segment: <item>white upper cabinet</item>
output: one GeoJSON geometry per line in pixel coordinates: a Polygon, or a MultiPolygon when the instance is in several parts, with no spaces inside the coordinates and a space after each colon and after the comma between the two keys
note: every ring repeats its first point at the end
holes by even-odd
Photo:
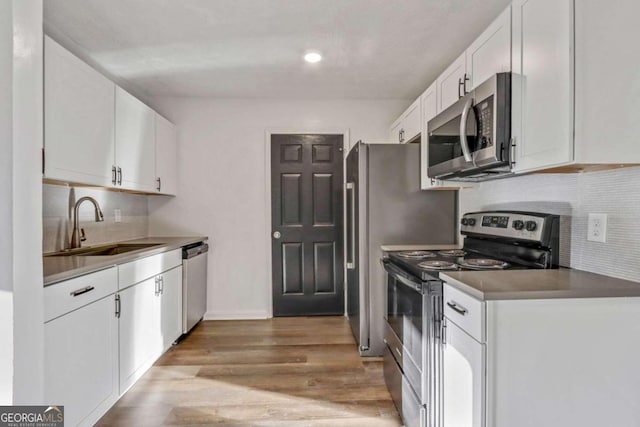
{"type": "Polygon", "coordinates": [[[48,37],[45,37],[44,84],[44,109],[45,127],[44,131],[45,157],[44,177],[56,180],[102,186],[112,186],[112,169],[114,165],[114,97],[115,85],[92,68],[48,37]]]}
{"type": "Polygon", "coordinates": [[[421,104],[420,97],[414,101],[390,127],[389,138],[391,142],[407,143],[412,141],[421,134],[421,104]]]}
{"type": "MultiPolygon", "coordinates": [[[[566,164],[572,161],[574,156],[573,135],[573,56],[572,52],[573,32],[573,0],[515,0],[512,4],[513,15],[512,78],[512,135],[515,145],[515,172],[526,172],[566,164]]],[[[609,124],[602,124],[610,129],[609,124]]]]}
{"type": "MultiPolygon", "coordinates": [[[[437,102],[438,112],[441,112],[453,104],[465,94],[466,64],[466,54],[464,53],[456,59],[436,80],[437,90],[437,102]]],[[[467,89],[469,84],[467,80],[467,89]]]]}
{"type": "Polygon", "coordinates": [[[50,38],[45,35],[44,108],[45,125],[44,136],[44,178],[64,182],[117,188],[135,191],[176,195],[177,189],[177,150],[175,126],[157,115],[153,110],[112,82],[50,38]],[[156,158],[156,145],[160,152],[156,158]],[[159,133],[158,141],[155,133],[159,133]]]}
{"type": "Polygon", "coordinates": [[[176,127],[170,122],[160,115],[156,114],[155,119],[155,128],[156,184],[156,188],[159,193],[173,195],[177,194],[177,181],[178,177],[177,170],[177,136],[176,127]]]}
{"type": "Polygon", "coordinates": [[[437,91],[435,82],[420,96],[422,108],[422,121],[421,154],[421,189],[429,189],[437,186],[437,180],[428,177],[428,171],[428,121],[437,115],[437,91]]]}
{"type": "Polygon", "coordinates": [[[508,7],[471,45],[465,52],[466,60],[466,71],[467,83],[466,90],[470,91],[497,73],[511,71],[511,7],[508,7]]]}
{"type": "Polygon", "coordinates": [[[117,86],[115,100],[115,124],[116,146],[115,154],[118,177],[118,184],[127,189],[152,192],[156,190],[155,159],[155,112],[139,100],[131,95],[121,88],[117,86]]]}
{"type": "Polygon", "coordinates": [[[636,0],[619,0],[615,2],[593,1],[575,1],[575,82],[576,86],[575,95],[576,106],[575,111],[575,163],[585,165],[603,163],[607,164],[640,163],[640,145],[637,140],[640,133],[640,62],[638,54],[638,43],[640,31],[637,20],[640,15],[640,3],[636,0]]]}
{"type": "Polygon", "coordinates": [[[390,142],[394,142],[401,143],[402,135],[400,129],[401,131],[402,120],[402,116],[396,120],[391,126],[389,130],[389,140],[390,142]]]}

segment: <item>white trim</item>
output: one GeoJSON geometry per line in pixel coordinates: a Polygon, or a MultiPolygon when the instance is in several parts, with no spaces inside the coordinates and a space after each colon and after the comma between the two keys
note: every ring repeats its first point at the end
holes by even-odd
{"type": "MultiPolygon", "coordinates": [[[[272,289],[273,285],[272,278],[271,226],[271,144],[271,136],[274,134],[338,134],[343,135],[343,160],[351,147],[350,134],[350,129],[329,129],[325,128],[317,129],[309,129],[303,130],[291,128],[287,129],[277,129],[265,129],[265,136],[264,152],[265,164],[265,222],[264,227],[266,259],[266,267],[268,286],[266,286],[267,292],[265,299],[268,303],[267,311],[269,319],[273,317],[273,310],[272,289]]],[[[346,312],[346,271],[344,272],[345,284],[344,288],[345,292],[345,314],[346,312]]],[[[344,182],[344,172],[343,174],[343,184],[344,182]]],[[[345,217],[343,208],[343,218],[345,217]]]]}
{"type": "Polygon", "coordinates": [[[253,311],[207,311],[204,316],[202,320],[240,320],[267,319],[272,317],[270,311],[260,310],[255,310],[253,311]]]}

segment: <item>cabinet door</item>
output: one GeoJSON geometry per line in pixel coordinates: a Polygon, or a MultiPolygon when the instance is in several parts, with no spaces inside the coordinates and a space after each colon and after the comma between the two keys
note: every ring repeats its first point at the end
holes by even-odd
{"type": "Polygon", "coordinates": [[[488,79],[493,75],[497,73],[511,71],[511,7],[509,6],[472,44],[466,51],[466,72],[469,79],[467,83],[467,90],[471,90],[488,79]]]}
{"type": "Polygon", "coordinates": [[[159,316],[161,299],[157,293],[155,276],[120,292],[121,312],[119,321],[120,355],[120,393],[124,393],[131,385],[136,382],[162,353],[161,320],[159,316]]]}
{"type": "Polygon", "coordinates": [[[522,172],[558,166],[572,162],[574,154],[573,125],[573,46],[572,42],[573,26],[573,0],[517,0],[512,3],[513,23],[513,36],[512,113],[512,133],[515,145],[515,172],[522,172]]]}
{"type": "Polygon", "coordinates": [[[172,344],[182,333],[182,323],[183,319],[182,312],[182,268],[181,266],[160,274],[162,282],[161,309],[160,314],[162,327],[161,328],[163,344],[163,351],[169,348],[172,344]]]}
{"type": "Polygon", "coordinates": [[[400,133],[402,122],[402,117],[401,117],[393,123],[390,128],[389,133],[389,141],[392,143],[401,143],[401,131],[400,133]]]}
{"type": "Polygon", "coordinates": [[[421,150],[421,189],[429,189],[437,186],[437,180],[428,177],[428,163],[429,159],[428,154],[428,121],[437,115],[437,87],[435,82],[421,95],[422,110],[422,125],[421,150]]]}
{"type": "Polygon", "coordinates": [[[401,128],[403,132],[402,137],[402,142],[406,143],[421,135],[421,101],[418,97],[410,106],[403,115],[401,128]]]}
{"type": "Polygon", "coordinates": [[[65,406],[65,425],[93,425],[118,398],[118,321],[115,315],[115,301],[112,295],[45,323],[45,355],[44,402],[65,406]]]}
{"type": "Polygon", "coordinates": [[[436,82],[437,86],[438,112],[441,112],[456,102],[460,97],[464,96],[463,89],[463,84],[465,77],[466,70],[465,65],[465,53],[464,53],[459,57],[437,78],[436,82]]]}
{"type": "Polygon", "coordinates": [[[155,165],[155,112],[147,106],[121,88],[116,87],[115,106],[116,164],[121,172],[121,187],[133,190],[154,192],[156,188],[155,165]]]}
{"type": "Polygon", "coordinates": [[[485,416],[485,350],[484,345],[478,342],[452,322],[446,319],[445,338],[447,342],[444,346],[442,363],[443,367],[442,381],[443,411],[443,427],[483,427],[485,416]]]}
{"type": "Polygon", "coordinates": [[[640,111],[640,83],[638,75],[638,41],[640,37],[640,28],[637,23],[637,19],[640,14],[640,3],[636,0],[619,0],[614,3],[599,1],[575,1],[575,33],[576,53],[575,80],[576,148],[575,159],[577,163],[607,163],[611,164],[640,163],[640,146],[637,139],[640,134],[640,121],[637,116],[640,111]]]}
{"type": "Polygon", "coordinates": [[[44,68],[44,112],[45,178],[78,183],[105,186],[112,186],[112,168],[114,164],[114,97],[115,85],[85,63],[48,37],[45,37],[44,46],[45,51],[44,68]]]}
{"type": "Polygon", "coordinates": [[[173,195],[177,194],[177,181],[178,177],[177,170],[177,134],[175,126],[170,122],[156,113],[155,118],[155,142],[156,146],[155,150],[156,160],[157,191],[163,194],[173,195]]]}

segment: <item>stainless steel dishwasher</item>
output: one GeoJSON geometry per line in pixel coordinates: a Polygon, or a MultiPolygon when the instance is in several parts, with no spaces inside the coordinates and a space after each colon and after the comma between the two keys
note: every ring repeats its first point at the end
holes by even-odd
{"type": "Polygon", "coordinates": [[[182,251],[183,265],[183,333],[190,331],[203,317],[206,311],[207,297],[207,264],[209,244],[206,240],[183,247],[182,251]]]}

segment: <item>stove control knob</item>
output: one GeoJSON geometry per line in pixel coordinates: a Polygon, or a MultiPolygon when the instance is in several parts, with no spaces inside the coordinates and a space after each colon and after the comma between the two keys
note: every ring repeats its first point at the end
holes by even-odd
{"type": "Polygon", "coordinates": [[[469,218],[468,221],[468,225],[471,226],[475,226],[476,222],[476,219],[472,218],[469,218]]]}
{"type": "Polygon", "coordinates": [[[537,225],[535,221],[527,221],[526,224],[526,230],[531,232],[536,230],[537,229],[537,225]]]}
{"type": "Polygon", "coordinates": [[[521,230],[523,229],[525,224],[524,223],[522,220],[514,220],[512,224],[512,227],[517,230],[521,230]]]}
{"type": "Polygon", "coordinates": [[[461,223],[463,226],[467,226],[469,224],[469,220],[467,218],[463,218],[461,221],[461,223]]]}

